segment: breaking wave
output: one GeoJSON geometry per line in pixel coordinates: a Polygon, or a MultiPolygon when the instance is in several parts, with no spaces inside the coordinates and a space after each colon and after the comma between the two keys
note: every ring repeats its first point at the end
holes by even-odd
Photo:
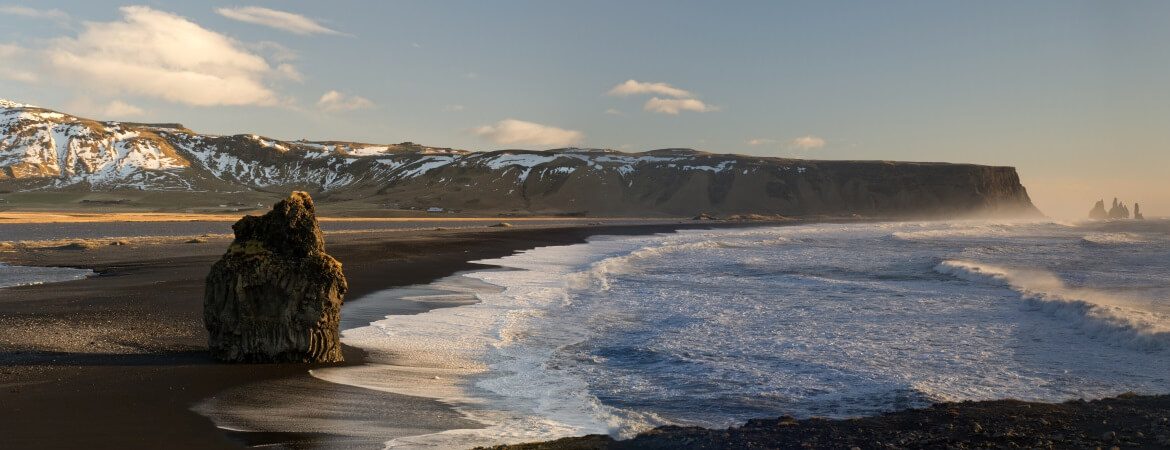
{"type": "Polygon", "coordinates": [[[1081,238],[1081,243],[1088,245],[1105,246],[1114,245],[1130,245],[1147,244],[1154,241],[1136,233],[1122,232],[1115,232],[1113,233],[1094,233],[1086,235],[1081,238]]]}
{"type": "Polygon", "coordinates": [[[1170,317],[1155,312],[1145,311],[1134,307],[1122,297],[1091,289],[1069,287],[1057,275],[1046,271],[1030,269],[1013,269],[967,261],[947,260],[934,267],[936,272],[971,282],[988,283],[1005,286],[1019,293],[1020,297],[1033,309],[1050,314],[1096,337],[1109,340],[1131,348],[1150,351],[1161,350],[1170,346],[1170,317]]]}

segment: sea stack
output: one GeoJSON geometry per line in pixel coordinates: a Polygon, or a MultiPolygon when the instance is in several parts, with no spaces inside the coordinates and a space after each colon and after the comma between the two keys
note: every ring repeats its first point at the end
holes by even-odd
{"type": "Polygon", "coordinates": [[[341,264],[325,252],[324,240],[316,218],[313,201],[306,192],[293,192],[289,197],[277,203],[270,212],[262,216],[245,216],[233,225],[235,238],[222,258],[214,264],[206,280],[204,303],[204,321],[209,334],[209,347],[213,356],[221,361],[258,363],[269,362],[338,362],[343,360],[339,338],[340,310],[347,287],[341,264]]]}
{"type": "Polygon", "coordinates": [[[1108,218],[1113,219],[1126,219],[1130,218],[1130,214],[1129,210],[1123,202],[1119,202],[1117,198],[1114,198],[1112,206],[1108,213],[1108,218]]]}
{"type": "Polygon", "coordinates": [[[1134,203],[1134,205],[1133,218],[1137,220],[1144,220],[1144,216],[1141,212],[1139,203],[1134,203]]]}
{"type": "Polygon", "coordinates": [[[1104,200],[1099,200],[1091,210],[1089,213],[1089,218],[1095,220],[1100,220],[1107,219],[1109,215],[1104,206],[1104,200]]]}

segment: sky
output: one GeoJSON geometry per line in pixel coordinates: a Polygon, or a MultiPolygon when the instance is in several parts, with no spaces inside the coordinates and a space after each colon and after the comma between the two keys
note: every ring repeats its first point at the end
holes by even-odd
{"type": "Polygon", "coordinates": [[[1170,1],[988,1],[778,2],[598,1],[580,2],[512,1],[146,2],[0,1],[0,97],[98,119],[181,123],[199,132],[218,134],[254,133],[281,139],[340,140],[376,143],[409,142],[466,149],[593,147],[630,151],[682,147],[720,153],[823,159],[936,161],[1015,166],[1040,210],[1056,218],[1083,217],[1098,198],[1138,201],[1149,216],[1170,216],[1170,1]]]}

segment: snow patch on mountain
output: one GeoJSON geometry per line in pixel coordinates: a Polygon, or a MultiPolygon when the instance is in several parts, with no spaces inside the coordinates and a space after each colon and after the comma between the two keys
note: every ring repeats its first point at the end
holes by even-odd
{"type": "Polygon", "coordinates": [[[34,105],[26,104],[13,101],[6,99],[0,98],[0,108],[8,109],[15,108],[31,108],[35,107],[34,105]]]}

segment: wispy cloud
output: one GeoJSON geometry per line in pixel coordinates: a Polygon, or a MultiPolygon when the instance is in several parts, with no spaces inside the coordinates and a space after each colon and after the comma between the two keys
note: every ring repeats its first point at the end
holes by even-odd
{"type": "Polygon", "coordinates": [[[467,108],[463,105],[459,104],[452,104],[450,105],[446,105],[443,107],[443,111],[448,112],[462,112],[467,108]]]}
{"type": "Polygon", "coordinates": [[[615,96],[627,96],[645,94],[661,95],[674,98],[693,98],[694,94],[688,91],[660,82],[641,82],[631,79],[613,87],[608,93],[608,95],[615,96]]]}
{"type": "Polygon", "coordinates": [[[561,147],[573,145],[581,141],[584,137],[583,133],[573,130],[569,130],[547,125],[513,119],[506,119],[491,125],[485,125],[470,130],[475,134],[500,145],[526,145],[548,147],[561,147]]]}
{"type": "Polygon", "coordinates": [[[118,100],[113,100],[105,105],[103,109],[104,117],[112,117],[116,118],[123,117],[141,116],[144,112],[143,108],[118,100]]]}
{"type": "Polygon", "coordinates": [[[270,41],[262,41],[249,45],[249,48],[266,55],[270,59],[277,62],[289,62],[298,60],[300,56],[297,52],[288,47],[276,42],[270,41]]]}
{"type": "Polygon", "coordinates": [[[37,9],[29,7],[17,5],[0,5],[0,14],[12,15],[35,19],[41,19],[50,20],[62,23],[70,21],[70,16],[62,10],[56,9],[37,9]]]}
{"type": "Polygon", "coordinates": [[[304,82],[304,75],[294,66],[286,63],[283,63],[276,66],[275,69],[276,73],[287,79],[298,82],[304,82]]]}
{"type": "Polygon", "coordinates": [[[610,108],[606,110],[605,109],[605,114],[610,115],[624,115],[624,113],[620,110],[614,108],[610,108]]]}
{"type": "Polygon", "coordinates": [[[655,97],[647,101],[642,108],[646,111],[671,115],[677,115],[682,111],[705,112],[717,111],[719,107],[710,106],[699,100],[691,98],[685,99],[663,99],[655,97]]]}
{"type": "Polygon", "coordinates": [[[755,146],[770,145],[779,142],[774,139],[764,138],[755,138],[747,141],[747,145],[751,146],[755,146]]]}
{"type": "Polygon", "coordinates": [[[266,79],[283,77],[264,58],[250,51],[233,39],[205,28],[181,16],[143,6],[121,7],[122,20],[110,22],[85,22],[84,30],[75,37],[63,37],[51,40],[42,53],[53,73],[67,84],[87,86],[89,94],[108,96],[119,93],[128,93],[199,106],[230,105],[278,105],[277,94],[266,85],[266,79]]]}
{"type": "MultiPolygon", "coordinates": [[[[715,106],[709,105],[698,99],[696,94],[690,91],[679,88],[663,82],[642,82],[630,79],[615,86],[608,91],[607,95],[623,97],[637,95],[655,95],[643,104],[643,111],[661,114],[676,115],[683,111],[702,112],[708,112],[720,110],[715,106]],[[662,99],[659,95],[666,97],[662,99]]],[[[618,111],[611,108],[606,114],[614,114],[609,111],[618,111]]]]}
{"type": "Polygon", "coordinates": [[[810,150],[822,148],[826,145],[826,141],[820,137],[812,135],[808,135],[800,137],[791,140],[788,144],[789,148],[801,150],[810,150]]]}
{"type": "Polygon", "coordinates": [[[101,120],[114,119],[123,119],[141,116],[145,114],[145,110],[138,106],[117,99],[106,101],[97,101],[85,95],[82,95],[71,100],[65,106],[71,113],[84,115],[92,118],[101,120]]]}
{"type": "Polygon", "coordinates": [[[361,96],[344,94],[335,90],[330,90],[321,96],[317,103],[318,107],[327,112],[339,112],[370,108],[374,107],[374,103],[370,100],[361,96]]]}
{"type": "Polygon", "coordinates": [[[28,83],[35,83],[40,80],[35,73],[26,68],[32,65],[29,57],[31,53],[25,48],[12,44],[0,44],[0,79],[4,79],[28,83]]]}
{"type": "Polygon", "coordinates": [[[345,33],[325,27],[315,20],[305,16],[289,12],[254,6],[247,7],[219,8],[215,10],[220,15],[233,20],[270,27],[300,35],[326,34],[335,35],[341,35],[345,33]]]}

